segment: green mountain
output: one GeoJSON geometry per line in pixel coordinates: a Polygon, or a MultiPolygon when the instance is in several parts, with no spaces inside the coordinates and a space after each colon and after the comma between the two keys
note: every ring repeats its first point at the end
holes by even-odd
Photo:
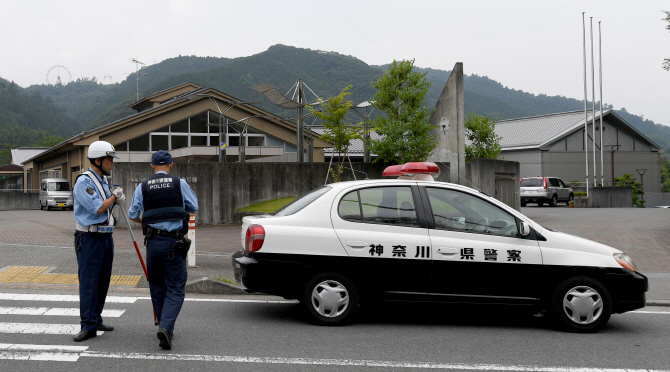
{"type": "MultiPolygon", "coordinates": [[[[267,81],[285,92],[292,88],[297,78],[301,78],[312,91],[324,98],[334,96],[347,86],[353,85],[350,98],[356,103],[371,99],[374,93],[371,81],[376,81],[388,65],[379,66],[369,65],[354,57],[337,53],[298,48],[282,45],[275,45],[256,55],[232,59],[208,57],[182,56],[169,59],[142,69],[143,75],[139,82],[141,99],[158,91],[190,81],[199,85],[217,89],[243,100],[260,101],[259,107],[286,118],[295,117],[295,111],[278,108],[249,87],[267,81]]],[[[104,86],[93,79],[81,79],[61,87],[40,85],[32,86],[23,90],[17,86],[13,89],[22,93],[26,100],[42,100],[61,110],[59,114],[72,119],[69,129],[76,128],[80,122],[83,128],[97,127],[133,114],[127,106],[136,101],[136,77],[132,73],[124,82],[104,86]]],[[[583,101],[561,96],[537,95],[509,88],[490,78],[474,74],[464,76],[466,113],[473,112],[499,120],[583,109],[583,101]]],[[[670,128],[639,116],[631,114],[621,107],[618,113],[670,153],[670,128]]],[[[421,72],[425,72],[432,85],[427,95],[426,106],[433,108],[451,71],[426,68],[416,68],[421,72]]],[[[24,127],[28,127],[29,107],[33,108],[33,104],[25,104],[16,115],[25,119],[13,119],[24,127]]],[[[60,126],[48,126],[43,128],[54,134],[66,136],[70,133],[60,126]]],[[[347,119],[353,122],[361,119],[352,113],[347,119]]],[[[0,97],[0,107],[4,107],[4,98],[0,97]]],[[[308,92],[308,100],[312,101],[315,97],[308,92]]]]}

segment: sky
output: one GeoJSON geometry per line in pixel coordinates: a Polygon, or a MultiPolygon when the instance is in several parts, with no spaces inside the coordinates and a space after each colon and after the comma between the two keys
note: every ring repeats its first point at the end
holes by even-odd
{"type": "Polygon", "coordinates": [[[432,1],[412,0],[354,1],[240,0],[84,1],[24,1],[0,0],[0,76],[23,87],[46,83],[47,71],[56,64],[66,66],[74,79],[94,76],[103,83],[120,82],[135,70],[132,57],[149,65],[180,55],[211,56],[233,58],[257,54],[276,44],[335,52],[356,57],[368,64],[383,64],[402,59],[415,59],[415,66],[449,70],[458,62],[464,63],[464,73],[490,77],[508,87],[536,94],[558,95],[584,100],[584,73],[582,11],[586,18],[588,100],[592,100],[590,22],[593,16],[595,68],[595,98],[600,101],[599,81],[598,22],[602,22],[602,69],[603,101],[661,124],[670,125],[670,73],[661,68],[664,58],[670,58],[670,35],[662,10],[670,10],[670,1],[642,0],[577,1],[567,0],[521,1],[505,0],[432,1]]]}

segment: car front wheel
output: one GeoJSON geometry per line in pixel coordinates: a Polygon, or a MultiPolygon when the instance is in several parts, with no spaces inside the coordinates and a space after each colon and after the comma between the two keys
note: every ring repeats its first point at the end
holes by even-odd
{"type": "Polygon", "coordinates": [[[573,203],[574,199],[574,195],[572,194],[570,194],[568,200],[566,201],[566,205],[570,206],[570,203],[573,203]]]}
{"type": "Polygon", "coordinates": [[[609,293],[601,283],[594,279],[589,277],[574,277],[566,280],[557,287],[552,298],[552,313],[559,327],[569,332],[582,333],[587,333],[596,332],[606,324],[611,316],[612,308],[612,302],[609,293]]]}
{"type": "Polygon", "coordinates": [[[354,315],[358,306],[358,293],[352,282],[347,278],[339,274],[333,273],[326,273],[315,276],[311,279],[306,286],[302,296],[301,303],[305,309],[311,320],[318,324],[325,325],[342,325],[347,323],[354,315]]]}

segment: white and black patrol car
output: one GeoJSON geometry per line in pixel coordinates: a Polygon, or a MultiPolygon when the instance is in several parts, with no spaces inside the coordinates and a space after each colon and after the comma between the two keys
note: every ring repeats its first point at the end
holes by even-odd
{"type": "Polygon", "coordinates": [[[322,324],[343,324],[350,320],[360,305],[409,302],[427,305],[484,309],[495,306],[544,312],[554,317],[562,327],[574,332],[592,332],[603,326],[613,313],[622,313],[644,307],[648,282],[646,277],[638,272],[632,260],[618,249],[543,227],[507,205],[476,190],[455,184],[431,181],[439,169],[434,163],[410,163],[387,168],[383,175],[400,175],[399,179],[352,181],[326,185],[299,198],[272,215],[244,217],[242,228],[243,250],[234,254],[232,260],[236,279],[249,290],[298,299],[315,322],[322,324]]]}

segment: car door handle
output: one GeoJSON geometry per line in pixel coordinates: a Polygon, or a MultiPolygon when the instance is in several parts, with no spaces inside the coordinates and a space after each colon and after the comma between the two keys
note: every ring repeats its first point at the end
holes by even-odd
{"type": "Polygon", "coordinates": [[[454,255],[458,253],[458,250],[454,248],[451,248],[441,247],[437,249],[437,252],[443,255],[454,255]]]}
{"type": "Polygon", "coordinates": [[[359,241],[347,241],[347,245],[353,248],[364,248],[368,246],[367,242],[359,241]]]}

